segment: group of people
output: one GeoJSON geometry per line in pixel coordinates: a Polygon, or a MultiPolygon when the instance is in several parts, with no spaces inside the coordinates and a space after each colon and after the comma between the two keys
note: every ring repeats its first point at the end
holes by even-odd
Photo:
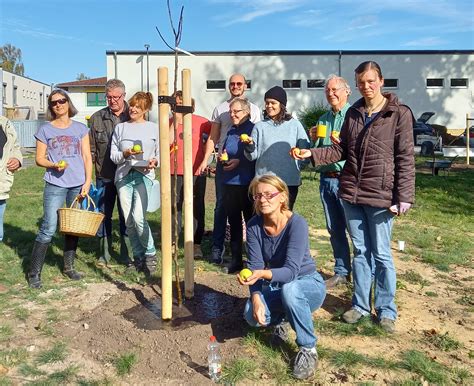
{"type": "MultiPolygon", "coordinates": [[[[195,233],[195,257],[202,257],[201,242],[204,229],[204,197],[209,156],[217,149],[217,164],[215,178],[216,199],[210,261],[223,265],[226,222],[230,224],[231,263],[223,268],[228,273],[238,272],[245,266],[253,272],[246,280],[237,275],[240,284],[249,287],[250,295],[243,316],[252,326],[272,326],[274,341],[279,342],[288,338],[288,325],[295,331],[299,351],[292,366],[295,378],[306,379],[312,375],[317,364],[316,338],[311,314],[323,304],[327,288],[347,283],[352,274],[354,288],[351,308],[342,315],[345,322],[354,323],[372,312],[371,290],[374,286],[374,309],[381,327],[389,333],[394,332],[397,313],[395,302],[396,278],[390,244],[394,216],[407,213],[414,201],[415,168],[412,129],[414,120],[411,110],[400,102],[394,94],[382,92],[384,81],[380,65],[368,60],[355,69],[356,86],[362,97],[352,105],[347,102],[351,91],[348,82],[339,76],[330,75],[325,84],[325,93],[330,109],[307,134],[301,123],[287,111],[287,93],[277,85],[265,92],[263,118],[258,107],[243,97],[248,83],[242,74],[233,74],[229,80],[230,97],[215,108],[210,121],[193,113],[192,119],[195,233]],[[300,169],[310,161],[320,173],[320,195],[335,260],[334,275],[325,282],[317,270],[309,249],[308,224],[302,215],[292,212],[301,182],[300,169]],[[246,264],[243,259],[243,236],[242,217],[246,225],[246,264]],[[354,254],[352,264],[346,231],[352,242],[354,254]]],[[[101,248],[99,259],[104,265],[109,262],[112,237],[112,214],[117,200],[120,225],[121,255],[128,266],[151,276],[156,268],[156,251],[151,231],[146,219],[148,197],[159,158],[159,143],[157,125],[147,121],[146,116],[152,105],[151,93],[138,92],[125,103],[125,87],[121,81],[112,78],[106,85],[107,107],[95,113],[90,119],[90,128],[71,120],[76,111],[67,93],[61,90],[54,90],[48,98],[48,121],[36,134],[37,144],[36,164],[45,168],[44,217],[33,248],[28,280],[30,287],[41,287],[41,268],[57,224],[57,211],[65,201],[68,206],[74,198],[88,193],[95,164],[96,186],[104,189],[99,206],[105,217],[98,234],[101,248]]],[[[177,209],[180,218],[182,198],[182,113],[176,112],[170,120],[170,155],[177,153],[177,209]]],[[[64,247],[64,274],[75,281],[82,276],[74,268],[78,237],[66,235],[64,247]]],[[[13,156],[17,161],[5,163],[12,173],[21,163],[21,156],[13,156]]],[[[176,92],[176,106],[182,105],[182,92],[176,92]]]]}

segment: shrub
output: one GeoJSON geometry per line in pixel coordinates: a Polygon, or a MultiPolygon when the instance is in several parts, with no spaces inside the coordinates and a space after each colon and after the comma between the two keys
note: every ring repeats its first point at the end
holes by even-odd
{"type": "Polygon", "coordinates": [[[329,111],[329,107],[324,103],[319,101],[308,107],[303,107],[297,114],[298,118],[302,124],[305,129],[308,130],[316,124],[320,116],[329,111]]]}

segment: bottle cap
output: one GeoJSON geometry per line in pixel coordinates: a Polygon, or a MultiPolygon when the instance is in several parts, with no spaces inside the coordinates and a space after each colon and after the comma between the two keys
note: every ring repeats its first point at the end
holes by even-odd
{"type": "Polygon", "coordinates": [[[212,342],[216,341],[216,337],[215,336],[211,336],[210,339],[211,343],[212,342]]]}

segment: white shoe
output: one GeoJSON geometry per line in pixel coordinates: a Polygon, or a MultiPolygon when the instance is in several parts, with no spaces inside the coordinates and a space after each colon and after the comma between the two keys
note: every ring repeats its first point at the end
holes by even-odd
{"type": "Polygon", "coordinates": [[[203,253],[200,245],[198,244],[194,244],[194,258],[197,258],[202,259],[203,257],[203,253]]]}

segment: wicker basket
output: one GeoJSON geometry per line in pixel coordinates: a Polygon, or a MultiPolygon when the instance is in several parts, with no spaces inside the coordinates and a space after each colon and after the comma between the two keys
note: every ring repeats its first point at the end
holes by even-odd
{"type": "MultiPolygon", "coordinates": [[[[59,218],[59,229],[60,233],[82,237],[91,237],[95,236],[104,217],[104,214],[86,209],[81,209],[78,200],[80,196],[77,196],[74,200],[70,208],[61,208],[58,210],[59,218]]],[[[90,208],[91,202],[95,211],[96,205],[89,195],[86,196],[87,202],[87,208],[90,208]]]]}

